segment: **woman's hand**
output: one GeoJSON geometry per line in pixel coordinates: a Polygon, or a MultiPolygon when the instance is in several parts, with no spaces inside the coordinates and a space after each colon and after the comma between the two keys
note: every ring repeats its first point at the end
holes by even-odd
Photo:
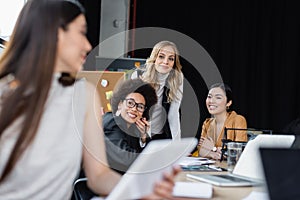
{"type": "Polygon", "coordinates": [[[210,155],[214,148],[214,142],[210,137],[206,138],[207,137],[201,137],[198,144],[199,154],[202,157],[210,157],[210,155]]]}
{"type": "Polygon", "coordinates": [[[138,120],[135,123],[137,127],[141,134],[140,135],[143,143],[147,142],[146,141],[147,136],[147,132],[148,132],[150,128],[150,123],[145,119],[147,118],[142,118],[138,120]]]}
{"type": "Polygon", "coordinates": [[[211,151],[208,155],[209,157],[215,160],[220,160],[221,156],[222,151],[221,153],[221,147],[217,147],[216,151],[211,151]]]}
{"type": "Polygon", "coordinates": [[[207,138],[206,137],[202,137],[202,135],[197,146],[200,147],[207,138]]]}
{"type": "Polygon", "coordinates": [[[163,178],[161,181],[155,183],[153,191],[153,193],[141,199],[145,200],[164,199],[173,199],[173,194],[172,196],[174,185],[175,187],[175,182],[174,180],[176,176],[181,170],[182,169],[178,166],[174,166],[172,169],[172,171],[168,173],[164,173],[163,178]]]}

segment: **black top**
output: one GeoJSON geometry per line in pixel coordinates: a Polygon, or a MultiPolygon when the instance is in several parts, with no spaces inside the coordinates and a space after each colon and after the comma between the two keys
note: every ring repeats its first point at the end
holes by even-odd
{"type": "Polygon", "coordinates": [[[129,127],[127,127],[127,122],[120,116],[114,116],[111,112],[107,112],[103,117],[103,126],[105,137],[106,151],[108,162],[111,168],[120,173],[124,174],[140,153],[144,149],[140,145],[140,133],[135,124],[133,124],[129,127]]]}

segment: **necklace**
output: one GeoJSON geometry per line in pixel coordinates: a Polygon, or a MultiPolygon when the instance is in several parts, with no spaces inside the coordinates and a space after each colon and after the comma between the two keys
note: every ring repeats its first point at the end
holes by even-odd
{"type": "Polygon", "coordinates": [[[216,140],[217,136],[216,131],[217,127],[216,129],[217,124],[215,120],[213,121],[215,121],[214,125],[213,136],[213,140],[214,146],[212,150],[214,152],[218,151],[217,150],[216,144],[216,140]]]}
{"type": "Polygon", "coordinates": [[[214,147],[213,147],[212,151],[216,152],[217,149],[216,144],[217,132],[216,134],[217,130],[217,123],[215,118],[214,120],[213,123],[214,121],[213,128],[213,133],[212,134],[213,138],[211,139],[213,139],[214,147]]]}

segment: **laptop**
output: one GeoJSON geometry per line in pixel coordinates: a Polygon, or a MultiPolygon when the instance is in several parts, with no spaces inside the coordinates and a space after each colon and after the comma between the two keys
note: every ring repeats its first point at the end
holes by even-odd
{"type": "Polygon", "coordinates": [[[265,179],[270,200],[279,200],[286,199],[291,200],[296,199],[300,199],[300,192],[299,188],[300,172],[299,168],[300,164],[300,149],[286,148],[260,148],[260,153],[262,161],[265,179]]]}
{"type": "Polygon", "coordinates": [[[180,159],[188,155],[194,149],[197,144],[197,139],[193,137],[183,138],[181,140],[175,141],[171,140],[171,139],[153,140],[149,143],[129,168],[123,176],[120,181],[115,187],[111,193],[105,198],[106,200],[127,199],[139,199],[143,196],[150,194],[152,192],[154,183],[162,179],[163,172],[170,171],[173,165],[178,164],[180,159]]]}
{"type": "Polygon", "coordinates": [[[261,185],[265,183],[263,171],[262,166],[260,159],[260,155],[259,150],[260,147],[271,147],[290,148],[295,138],[295,135],[269,135],[261,134],[254,139],[248,142],[239,159],[232,173],[224,174],[195,174],[191,173],[187,174],[187,177],[205,182],[210,183],[217,186],[233,187],[234,186],[252,186],[261,185]]]}
{"type": "Polygon", "coordinates": [[[300,148],[300,135],[295,135],[295,139],[291,147],[292,148],[296,148],[296,149],[300,148]]]}

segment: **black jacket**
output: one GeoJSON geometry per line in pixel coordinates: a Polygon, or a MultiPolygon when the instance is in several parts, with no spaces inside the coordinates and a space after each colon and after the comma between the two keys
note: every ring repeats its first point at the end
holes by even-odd
{"type": "Polygon", "coordinates": [[[106,150],[107,158],[109,164],[111,168],[122,174],[126,172],[127,170],[143,149],[140,145],[139,140],[140,142],[140,133],[135,124],[133,124],[127,129],[127,124],[125,120],[120,116],[114,116],[111,112],[107,112],[103,117],[103,126],[105,137],[106,150]]]}

